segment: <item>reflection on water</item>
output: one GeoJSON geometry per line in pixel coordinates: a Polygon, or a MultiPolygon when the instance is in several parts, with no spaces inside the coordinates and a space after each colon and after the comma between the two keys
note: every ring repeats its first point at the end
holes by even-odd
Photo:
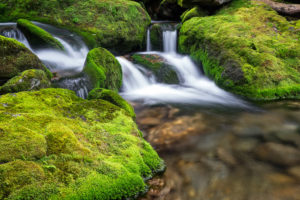
{"type": "Polygon", "coordinates": [[[160,106],[150,107],[136,106],[138,123],[146,138],[156,149],[167,164],[167,169],[164,175],[149,181],[151,188],[147,194],[142,200],[208,200],[242,200],[246,199],[253,200],[283,200],[288,199],[295,200],[300,198],[300,102],[288,102],[272,103],[262,106],[264,111],[252,113],[244,111],[235,111],[227,112],[219,110],[211,110],[203,108],[176,108],[169,106],[160,106]]]}

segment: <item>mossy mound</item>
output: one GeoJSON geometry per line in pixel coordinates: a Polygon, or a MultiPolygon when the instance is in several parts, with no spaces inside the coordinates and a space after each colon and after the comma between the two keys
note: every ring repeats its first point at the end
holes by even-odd
{"type": "Polygon", "coordinates": [[[180,18],[181,18],[182,23],[183,23],[188,20],[194,17],[203,17],[208,15],[208,12],[204,10],[197,6],[193,8],[184,12],[181,16],[180,18]]]}
{"type": "Polygon", "coordinates": [[[24,34],[30,43],[34,48],[51,48],[60,50],[64,50],[64,48],[62,44],[49,33],[43,29],[37,26],[28,20],[24,19],[21,19],[17,20],[17,25],[19,29],[21,29],[24,34]]]}
{"type": "Polygon", "coordinates": [[[32,0],[25,1],[13,0],[0,0],[2,7],[0,15],[0,21],[4,22],[17,20],[21,18],[42,22],[66,28],[77,33],[83,37],[90,48],[94,48],[100,46],[120,53],[129,52],[135,50],[142,49],[144,46],[146,31],[151,20],[149,16],[139,3],[128,0],[71,0],[66,1],[56,0],[38,0],[40,1],[32,0]]]}
{"type": "Polygon", "coordinates": [[[3,86],[0,86],[0,94],[11,93],[19,92],[21,91],[25,91],[38,90],[44,88],[49,88],[51,85],[51,83],[45,72],[41,70],[31,69],[32,70],[27,70],[23,72],[19,75],[14,77],[6,82],[3,86]]]}
{"type": "Polygon", "coordinates": [[[122,71],[121,66],[117,59],[107,50],[103,48],[99,47],[92,50],[88,53],[83,71],[89,78],[90,81],[92,85],[91,89],[98,88],[104,88],[118,91],[120,89],[122,82],[122,71]]]}
{"type": "Polygon", "coordinates": [[[99,199],[103,200],[118,199],[124,199],[132,197],[145,190],[144,178],[152,176],[154,172],[163,166],[162,161],[154,150],[143,138],[132,118],[122,109],[104,100],[85,100],[78,97],[71,90],[49,88],[38,91],[22,92],[0,96],[0,199],[29,199],[33,200],[48,199],[81,199],[90,200],[99,199]]]}
{"type": "Polygon", "coordinates": [[[299,40],[300,36],[299,20],[289,22],[284,17],[280,16],[269,7],[264,4],[253,1],[241,0],[236,0],[213,16],[205,17],[195,17],[185,22],[180,30],[179,45],[179,50],[183,53],[188,53],[197,61],[202,62],[205,74],[214,80],[220,86],[225,89],[254,100],[264,100],[285,99],[289,98],[300,99],[300,44],[299,40]]]}
{"type": "Polygon", "coordinates": [[[171,66],[167,63],[165,59],[158,55],[152,54],[135,54],[130,58],[132,58],[134,63],[142,65],[144,67],[154,73],[156,77],[158,82],[161,82],[169,84],[177,84],[179,83],[179,79],[177,75],[176,71],[173,70],[172,66],[171,66]]]}
{"type": "Polygon", "coordinates": [[[128,115],[134,118],[136,117],[135,112],[132,106],[125,100],[116,92],[111,90],[99,88],[95,88],[97,89],[93,89],[88,95],[88,99],[100,99],[105,100],[127,111],[128,115]]]}
{"type": "Polygon", "coordinates": [[[50,78],[52,76],[50,71],[45,67],[36,55],[35,55],[21,43],[14,39],[7,38],[2,36],[0,36],[0,79],[5,79],[7,80],[17,75],[25,70],[30,69],[41,69],[45,71],[50,78]]]}

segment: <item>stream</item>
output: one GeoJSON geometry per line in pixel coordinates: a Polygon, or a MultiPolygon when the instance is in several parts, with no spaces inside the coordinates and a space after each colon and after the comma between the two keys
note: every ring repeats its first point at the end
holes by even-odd
{"type": "MultiPolygon", "coordinates": [[[[137,53],[143,55],[158,55],[173,68],[179,78],[179,84],[168,84],[159,82],[156,76],[148,71],[145,67],[135,64],[125,56],[116,57],[122,66],[123,74],[123,85],[120,94],[134,106],[137,116],[137,123],[147,139],[165,161],[167,168],[164,174],[149,180],[149,192],[139,199],[142,200],[278,200],[296,200],[300,198],[300,101],[284,101],[256,104],[245,100],[221,89],[203,74],[200,66],[196,65],[188,56],[177,54],[177,28],[163,30],[163,52],[151,51],[150,28],[147,32],[147,46],[146,51],[137,53]]],[[[88,92],[85,78],[81,73],[88,50],[86,46],[79,37],[70,32],[40,23],[34,23],[49,32],[63,44],[67,52],[63,53],[55,50],[37,50],[30,46],[24,35],[17,28],[15,23],[1,23],[0,28],[0,34],[9,37],[16,39],[24,44],[42,60],[45,64],[57,77],[56,86],[74,90],[81,98],[86,98],[88,92]]]]}

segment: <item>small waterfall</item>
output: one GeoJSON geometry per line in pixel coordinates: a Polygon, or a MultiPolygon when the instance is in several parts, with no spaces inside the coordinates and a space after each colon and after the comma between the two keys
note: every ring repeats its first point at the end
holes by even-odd
{"type": "Polygon", "coordinates": [[[83,77],[78,77],[78,74],[82,71],[84,64],[85,60],[89,50],[80,37],[66,30],[61,29],[48,25],[40,23],[34,22],[38,26],[44,29],[50,33],[58,40],[59,40],[64,47],[65,51],[63,52],[58,50],[50,49],[35,50],[30,46],[28,41],[24,35],[17,27],[16,23],[0,23],[0,34],[6,37],[9,37],[17,40],[22,43],[27,47],[35,54],[39,57],[42,62],[55,74],[59,77],[66,77],[62,79],[54,82],[60,87],[68,89],[75,91],[77,95],[86,99],[88,91],[86,86],[87,82],[83,77]]]}
{"type": "MultiPolygon", "coordinates": [[[[155,82],[152,72],[148,74],[146,69],[139,65],[137,65],[122,57],[117,58],[122,67],[123,73],[123,86],[121,95],[125,98],[131,101],[141,101],[148,104],[165,103],[210,105],[217,105],[241,107],[248,107],[247,104],[233,95],[221,89],[212,81],[205,77],[194,63],[188,56],[184,56],[176,53],[177,47],[177,33],[176,26],[167,24],[162,26],[163,36],[163,46],[164,52],[155,52],[151,51],[145,52],[141,52],[141,54],[155,54],[161,57],[170,65],[171,65],[176,72],[180,80],[180,84],[174,85],[155,82]]],[[[147,50],[149,50],[149,39],[147,39],[147,50]]],[[[149,29],[147,33],[147,38],[149,38],[150,33],[149,29]]]]}
{"type": "Polygon", "coordinates": [[[175,54],[177,50],[177,30],[164,30],[163,33],[163,48],[164,52],[168,53],[172,53],[175,54]]]}
{"type": "Polygon", "coordinates": [[[147,30],[147,43],[146,46],[147,44],[146,49],[147,52],[151,51],[151,28],[150,26],[147,30]]]}

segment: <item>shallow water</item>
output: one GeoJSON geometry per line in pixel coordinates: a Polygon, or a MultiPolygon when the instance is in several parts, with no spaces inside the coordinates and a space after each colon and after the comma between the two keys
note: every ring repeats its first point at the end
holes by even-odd
{"type": "Polygon", "coordinates": [[[136,104],[137,116],[137,122],[144,133],[145,137],[154,147],[165,161],[167,166],[164,176],[155,178],[149,182],[151,187],[146,196],[140,199],[155,200],[159,199],[170,200],[204,200],[208,199],[217,200],[225,199],[242,200],[247,199],[252,200],[299,199],[300,185],[300,101],[295,101],[288,102],[272,103],[259,106],[261,111],[255,112],[250,112],[243,110],[229,110],[217,108],[212,109],[196,107],[153,106],[149,107],[136,104]]]}

